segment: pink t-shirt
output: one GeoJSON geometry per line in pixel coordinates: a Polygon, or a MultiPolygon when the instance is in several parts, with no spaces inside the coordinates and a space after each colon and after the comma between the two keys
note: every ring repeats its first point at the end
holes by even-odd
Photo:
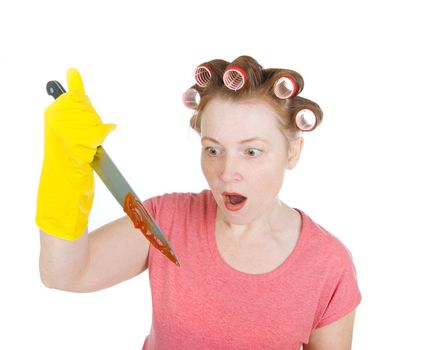
{"type": "Polygon", "coordinates": [[[219,350],[230,349],[242,350],[275,349],[299,350],[303,343],[307,343],[312,330],[330,324],[356,308],[361,299],[351,254],[338,239],[315,222],[301,210],[302,226],[299,238],[293,251],[281,265],[269,273],[253,275],[235,270],[222,259],[217,248],[214,233],[217,204],[210,190],[205,190],[200,193],[173,193],[151,198],[144,202],[171,244],[181,263],[180,269],[171,263],[155,249],[149,249],[149,274],[152,297],[152,327],[142,350],[197,349],[219,350]]]}

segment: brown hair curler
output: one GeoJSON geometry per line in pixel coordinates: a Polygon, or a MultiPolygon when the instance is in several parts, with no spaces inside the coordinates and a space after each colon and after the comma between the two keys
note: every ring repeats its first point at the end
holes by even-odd
{"type": "Polygon", "coordinates": [[[283,99],[287,99],[292,98],[298,95],[303,89],[304,85],[304,81],[301,75],[295,71],[287,69],[280,69],[273,68],[265,70],[265,75],[268,80],[272,83],[272,88],[274,95],[278,98],[283,99]]]}
{"type": "Polygon", "coordinates": [[[207,86],[212,76],[212,70],[210,66],[206,64],[201,64],[203,65],[198,66],[195,71],[195,79],[198,86],[203,87],[203,88],[207,86]]]}
{"type": "Polygon", "coordinates": [[[195,76],[196,84],[186,91],[183,95],[184,104],[195,111],[190,120],[190,126],[199,134],[203,112],[210,101],[217,97],[234,100],[261,99],[271,105],[278,114],[281,126],[293,135],[299,135],[300,131],[312,131],[322,122],[323,113],[319,105],[312,101],[299,96],[304,86],[304,81],[302,76],[294,70],[279,68],[264,68],[251,56],[243,55],[230,62],[220,59],[215,59],[201,63],[195,70],[195,76]]]}
{"type": "Polygon", "coordinates": [[[298,129],[302,131],[307,132],[314,130],[322,121],[323,117],[323,113],[319,105],[312,101],[308,99],[298,96],[294,96],[296,97],[286,100],[289,107],[289,112],[292,120],[298,129]]]}
{"type": "Polygon", "coordinates": [[[193,85],[193,86],[186,90],[183,94],[183,102],[186,107],[190,109],[197,109],[198,106],[200,101],[201,96],[200,93],[196,87],[196,85],[193,85]]]}
{"type": "Polygon", "coordinates": [[[298,93],[298,88],[297,84],[295,80],[292,76],[285,76],[278,78],[274,85],[274,93],[277,97],[281,99],[285,99],[290,98],[294,96],[298,93]]]}
{"type": "Polygon", "coordinates": [[[231,90],[237,91],[238,90],[242,88],[245,84],[247,80],[247,77],[244,70],[240,67],[235,65],[227,67],[223,75],[223,81],[225,86],[231,90]]]}
{"type": "Polygon", "coordinates": [[[306,108],[298,111],[295,116],[295,123],[298,128],[302,131],[308,132],[314,130],[317,126],[319,124],[316,115],[311,109],[306,108]]]}
{"type": "Polygon", "coordinates": [[[208,88],[212,88],[223,85],[222,79],[223,73],[229,62],[219,59],[215,59],[206,62],[200,63],[195,70],[195,78],[197,86],[203,89],[208,88]]]}

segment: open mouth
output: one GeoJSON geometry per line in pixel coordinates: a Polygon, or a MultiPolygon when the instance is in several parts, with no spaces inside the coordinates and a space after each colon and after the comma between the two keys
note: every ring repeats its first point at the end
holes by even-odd
{"type": "Polygon", "coordinates": [[[225,192],[222,194],[224,199],[224,203],[227,208],[228,209],[234,211],[239,210],[245,205],[247,198],[244,196],[237,193],[231,193],[225,192]]]}
{"type": "Polygon", "coordinates": [[[238,195],[227,195],[228,198],[231,204],[235,205],[240,203],[247,199],[246,198],[246,197],[238,195]]]}

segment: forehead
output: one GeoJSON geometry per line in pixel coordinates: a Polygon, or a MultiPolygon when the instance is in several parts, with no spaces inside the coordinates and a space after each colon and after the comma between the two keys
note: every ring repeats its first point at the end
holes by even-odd
{"type": "Polygon", "coordinates": [[[245,100],[241,101],[225,100],[221,98],[215,98],[208,102],[202,113],[201,126],[201,135],[206,135],[212,137],[216,135],[228,136],[233,137],[238,136],[243,139],[246,137],[266,137],[268,138],[277,137],[280,132],[279,125],[279,117],[273,108],[266,103],[260,100],[245,100]]]}

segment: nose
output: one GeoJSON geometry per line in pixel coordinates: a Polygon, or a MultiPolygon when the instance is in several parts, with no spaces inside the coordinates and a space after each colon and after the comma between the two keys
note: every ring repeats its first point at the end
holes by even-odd
{"type": "Polygon", "coordinates": [[[220,176],[221,180],[225,182],[236,182],[241,180],[242,178],[239,159],[236,158],[238,157],[233,157],[229,155],[225,157],[224,158],[222,164],[221,163],[220,176]]]}

